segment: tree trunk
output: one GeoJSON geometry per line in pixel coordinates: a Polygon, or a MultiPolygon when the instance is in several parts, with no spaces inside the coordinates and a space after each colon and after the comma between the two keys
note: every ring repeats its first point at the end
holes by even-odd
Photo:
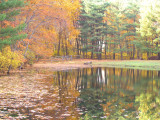
{"type": "Polygon", "coordinates": [[[133,58],[134,60],[135,52],[135,45],[133,45],[133,58]]]}
{"type": "Polygon", "coordinates": [[[10,73],[10,71],[12,66],[10,65],[7,72],[8,76],[10,73]]]}
{"type": "Polygon", "coordinates": [[[137,50],[137,59],[141,58],[139,56],[139,50],[137,50]]]}
{"type": "Polygon", "coordinates": [[[147,52],[147,60],[149,57],[149,52],[147,52]]]}
{"type": "Polygon", "coordinates": [[[113,53],[113,58],[115,61],[115,53],[113,53]]]}
{"type": "Polygon", "coordinates": [[[60,46],[61,36],[61,32],[59,32],[59,37],[58,50],[57,55],[61,55],[59,54],[60,50],[60,46]]]}
{"type": "Polygon", "coordinates": [[[158,60],[160,60],[160,53],[158,53],[158,60]]]}
{"type": "MultiPolygon", "coordinates": [[[[123,51],[121,51],[121,60],[123,60],[123,51]]],[[[120,46],[120,51],[122,48],[120,44],[120,46]]]]}
{"type": "Polygon", "coordinates": [[[123,52],[121,50],[121,60],[123,60],[123,52]]]}
{"type": "MultiPolygon", "coordinates": [[[[114,49],[113,58],[115,61],[115,51],[114,49]]],[[[115,42],[114,44],[114,48],[116,48],[115,42]]]]}
{"type": "Polygon", "coordinates": [[[85,58],[85,54],[83,50],[82,53],[83,51],[83,58],[85,58]]]}
{"type": "Polygon", "coordinates": [[[76,37],[77,49],[77,54],[78,56],[80,52],[79,51],[79,43],[77,38],[76,37]]]}
{"type": "Polygon", "coordinates": [[[91,53],[91,59],[93,59],[93,50],[91,53]]]}
{"type": "Polygon", "coordinates": [[[68,55],[68,51],[67,42],[67,38],[65,34],[65,43],[66,53],[66,57],[68,55]]]}
{"type": "Polygon", "coordinates": [[[105,60],[107,58],[106,53],[107,48],[106,47],[106,43],[105,46],[105,60]]]}

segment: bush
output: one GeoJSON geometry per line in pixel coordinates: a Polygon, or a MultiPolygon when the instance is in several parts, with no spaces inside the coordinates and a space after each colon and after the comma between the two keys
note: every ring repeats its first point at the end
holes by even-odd
{"type": "Polygon", "coordinates": [[[27,64],[32,65],[33,65],[34,61],[36,61],[36,56],[34,52],[33,51],[29,51],[28,49],[26,56],[27,62],[27,64]]]}
{"type": "Polygon", "coordinates": [[[0,70],[1,72],[5,72],[5,71],[10,69],[10,68],[14,69],[21,65],[21,64],[23,60],[23,56],[19,53],[16,51],[12,52],[10,47],[5,47],[2,51],[1,53],[0,51],[0,70]]]}

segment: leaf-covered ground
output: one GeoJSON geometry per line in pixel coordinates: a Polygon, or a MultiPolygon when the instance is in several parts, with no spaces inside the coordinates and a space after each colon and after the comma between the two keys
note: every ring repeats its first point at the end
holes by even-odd
{"type": "Polygon", "coordinates": [[[30,71],[30,73],[21,73],[16,75],[0,77],[0,119],[41,119],[45,120],[54,119],[63,119],[67,117],[69,117],[68,118],[73,116],[78,117],[80,113],[79,107],[78,109],[74,103],[76,99],[76,93],[74,97],[74,95],[66,95],[65,91],[60,97],[60,95],[61,89],[53,84],[54,77],[53,73],[45,73],[45,71],[40,70],[42,71],[37,71],[40,73],[38,73],[34,71],[30,71]]]}

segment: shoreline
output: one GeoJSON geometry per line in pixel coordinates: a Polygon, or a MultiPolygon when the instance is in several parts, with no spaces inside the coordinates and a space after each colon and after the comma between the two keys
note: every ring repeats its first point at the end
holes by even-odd
{"type": "Polygon", "coordinates": [[[53,62],[41,61],[37,63],[33,64],[34,65],[30,68],[36,68],[34,69],[41,68],[50,69],[54,71],[59,71],[63,70],[76,69],[86,68],[97,67],[107,67],[124,68],[136,69],[149,70],[160,70],[160,61],[158,60],[99,60],[83,59],[77,59],[79,60],[65,61],[53,62]],[[89,64],[85,65],[86,62],[92,62],[92,64],[89,64]]]}
{"type": "MultiPolygon", "coordinates": [[[[156,70],[160,71],[160,60],[100,60],[82,59],[77,59],[79,60],[65,61],[54,62],[46,61],[40,61],[38,62],[33,64],[32,66],[28,66],[21,70],[17,69],[13,70],[11,70],[10,75],[16,74],[19,73],[25,73],[31,71],[48,71],[46,70],[53,71],[60,71],[76,69],[88,68],[97,67],[102,67],[119,68],[133,69],[146,70],[156,70]],[[92,62],[92,64],[85,65],[86,62],[92,62]]],[[[4,73],[6,74],[0,74],[0,76],[5,76],[8,74],[4,73]]]]}

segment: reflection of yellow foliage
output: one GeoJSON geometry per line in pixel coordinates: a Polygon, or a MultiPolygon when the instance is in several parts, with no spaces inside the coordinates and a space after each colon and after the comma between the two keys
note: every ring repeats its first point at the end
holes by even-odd
{"type": "Polygon", "coordinates": [[[139,96],[137,96],[136,101],[140,103],[140,107],[137,109],[140,111],[139,114],[139,119],[142,120],[150,120],[148,119],[153,120],[159,120],[160,116],[159,113],[160,109],[159,104],[159,99],[160,99],[156,92],[154,94],[154,91],[151,95],[151,93],[143,93],[139,96]]]}
{"type": "Polygon", "coordinates": [[[156,81],[154,79],[152,84],[155,85],[156,85],[156,81]]]}

